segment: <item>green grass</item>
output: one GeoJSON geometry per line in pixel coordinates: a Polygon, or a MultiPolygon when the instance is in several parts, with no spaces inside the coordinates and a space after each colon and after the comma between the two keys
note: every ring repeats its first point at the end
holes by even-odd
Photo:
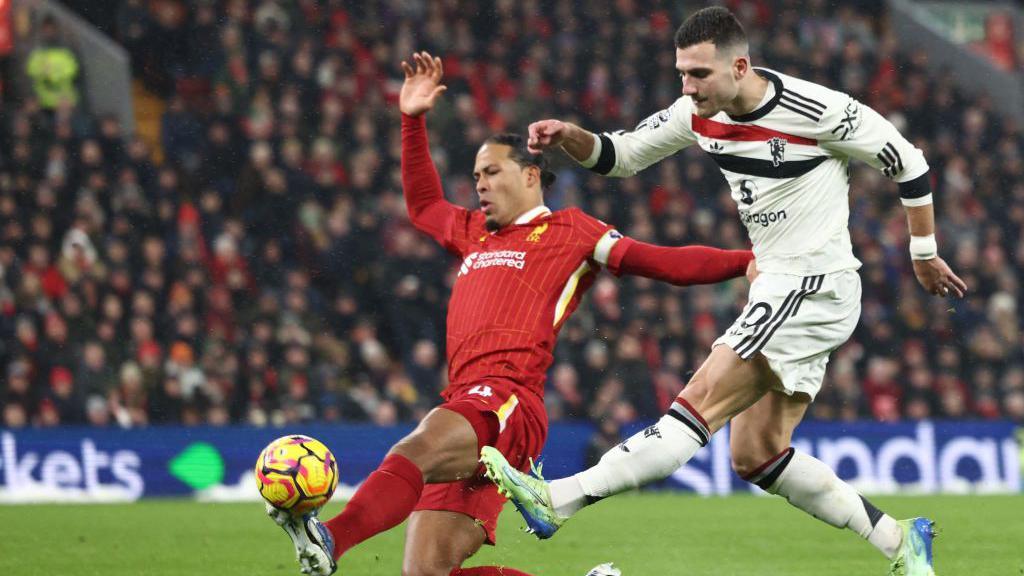
{"type": "MultiPolygon", "coordinates": [[[[832,529],[773,498],[738,497],[707,499],[668,494],[623,495],[585,510],[550,541],[540,542],[520,531],[523,523],[511,508],[503,514],[498,547],[487,547],[467,564],[505,564],[538,575],[580,576],[599,562],[614,561],[629,576],[672,575],[692,576],[765,575],[885,575],[888,563],[871,547],[850,532],[832,529]]],[[[142,575],[258,575],[299,574],[286,536],[264,516],[260,504],[206,504],[176,500],[123,505],[74,505],[0,506],[0,574],[7,576],[55,574],[91,576],[142,575]]],[[[1024,575],[1024,496],[875,498],[874,503],[898,518],[924,514],[938,518],[942,534],[936,544],[936,567],[939,575],[1016,576],[1024,575]]],[[[340,562],[340,575],[399,575],[403,538],[400,528],[363,543],[340,562]]],[[[324,514],[334,514],[340,506],[333,503],[324,514]]]]}

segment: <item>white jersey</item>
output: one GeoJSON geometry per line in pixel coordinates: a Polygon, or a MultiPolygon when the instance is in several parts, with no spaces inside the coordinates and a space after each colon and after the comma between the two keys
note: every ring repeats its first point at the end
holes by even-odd
{"type": "Polygon", "coordinates": [[[848,159],[857,158],[882,171],[890,179],[899,183],[903,203],[909,207],[931,203],[927,164],[921,151],[910,143],[881,115],[844,93],[760,67],[754,71],[771,82],[764,103],[751,113],[735,117],[722,112],[708,120],[695,115],[690,96],[680,97],[672,106],[647,118],[631,132],[606,133],[596,136],[594,153],[582,165],[607,176],[629,176],[696,142],[718,165],[729,184],[741,218],[747,228],[760,271],[807,276],[860,268],[860,261],[853,255],[849,232],[848,159]]]}

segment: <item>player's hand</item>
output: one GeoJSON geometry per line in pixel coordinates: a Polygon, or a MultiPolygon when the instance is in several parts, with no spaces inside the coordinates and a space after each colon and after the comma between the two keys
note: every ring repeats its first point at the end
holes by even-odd
{"type": "Polygon", "coordinates": [[[562,121],[551,119],[531,123],[528,128],[528,140],[527,145],[528,151],[532,154],[540,154],[547,148],[559,146],[565,137],[566,124],[562,121]]]}
{"type": "Polygon", "coordinates": [[[413,65],[403,61],[401,66],[405,74],[405,80],[400,93],[400,100],[399,105],[401,112],[409,116],[418,116],[432,109],[438,96],[448,88],[440,83],[443,73],[443,66],[440,58],[423,51],[412,55],[413,65]]]}
{"type": "Polygon", "coordinates": [[[962,279],[955,275],[943,259],[936,257],[928,260],[912,260],[915,275],[922,286],[931,294],[944,297],[953,294],[961,299],[967,291],[967,286],[962,279]]]}
{"type": "Polygon", "coordinates": [[[748,282],[752,284],[758,275],[759,273],[756,266],[756,259],[751,259],[748,264],[746,270],[745,274],[748,282]]]}

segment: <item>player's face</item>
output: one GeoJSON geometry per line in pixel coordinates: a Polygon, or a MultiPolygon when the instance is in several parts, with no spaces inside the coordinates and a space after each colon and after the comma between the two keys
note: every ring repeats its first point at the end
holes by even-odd
{"type": "Polygon", "coordinates": [[[682,94],[692,98],[697,115],[704,118],[709,118],[717,114],[737,97],[739,90],[738,78],[734,71],[734,63],[736,59],[728,50],[719,51],[710,41],[676,50],[676,67],[682,81],[682,94]]]}
{"type": "Polygon", "coordinates": [[[485,143],[478,152],[473,173],[481,209],[485,215],[487,228],[491,230],[497,230],[513,222],[519,215],[533,207],[530,188],[531,178],[535,177],[536,167],[522,167],[509,156],[510,147],[503,144],[485,143]]]}

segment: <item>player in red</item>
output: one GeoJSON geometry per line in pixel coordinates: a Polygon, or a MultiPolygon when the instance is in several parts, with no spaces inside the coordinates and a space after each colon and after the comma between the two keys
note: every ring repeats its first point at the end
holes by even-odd
{"type": "Polygon", "coordinates": [[[403,575],[523,575],[514,569],[493,567],[460,568],[484,543],[494,544],[497,519],[505,500],[483,475],[478,460],[481,447],[494,446],[515,466],[525,470],[542,449],[548,428],[543,398],[545,374],[552,362],[557,333],[603,266],[615,274],[636,274],[680,285],[712,283],[743,275],[753,261],[750,251],[727,251],[698,246],[669,248],[646,244],[624,237],[608,225],[574,208],[552,212],[543,205],[542,190],[554,179],[541,156],[527,153],[522,137],[507,134],[490,137],[477,152],[474,174],[481,210],[470,211],[447,202],[429,151],[424,115],[443,91],[441,60],[424,52],[413,56],[414,65],[402,62],[406,80],[401,90],[403,187],[411,222],[463,261],[451,295],[447,323],[447,352],[450,385],[441,393],[446,402],[429,413],[412,433],[397,443],[337,516],[322,524],[314,515],[290,522],[285,514],[270,512],[292,537],[304,572],[321,575],[333,573],[337,559],[353,546],[408,519],[403,575]]]}

